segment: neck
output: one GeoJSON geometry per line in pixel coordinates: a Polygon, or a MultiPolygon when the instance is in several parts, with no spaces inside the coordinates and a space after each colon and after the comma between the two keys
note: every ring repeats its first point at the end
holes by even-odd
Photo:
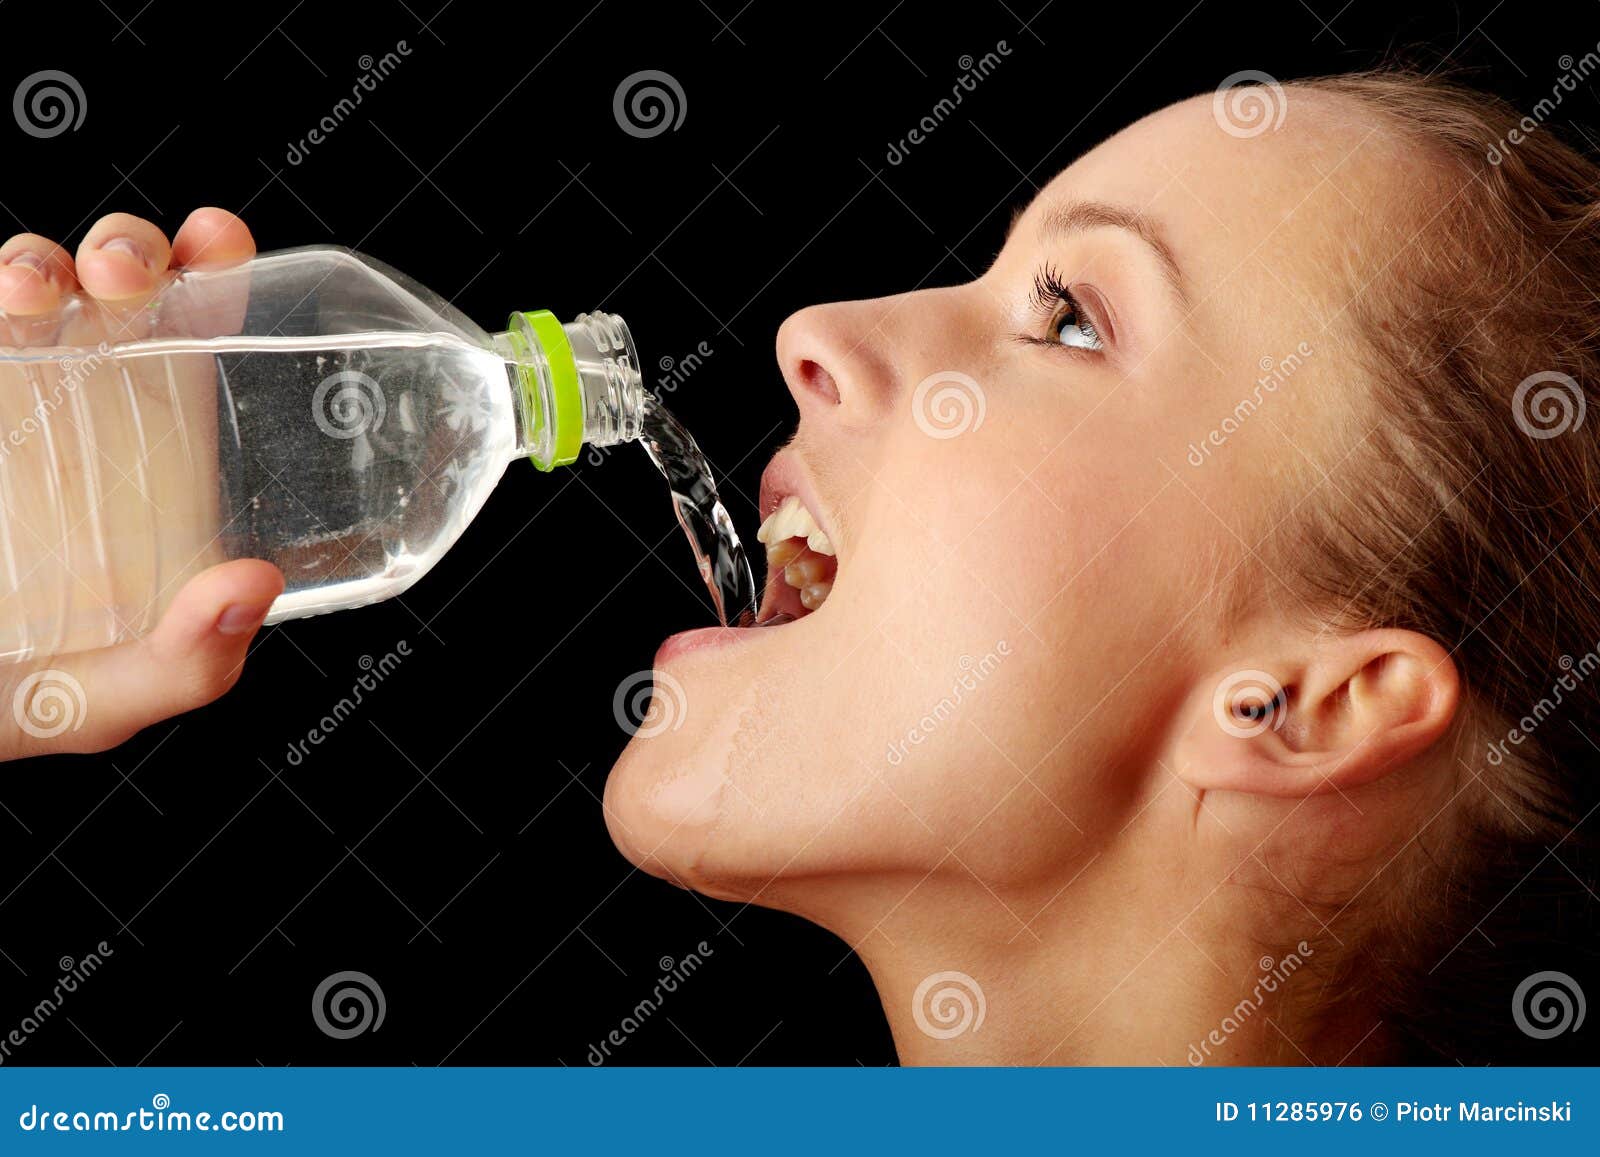
{"type": "MultiPolygon", "coordinates": [[[[819,884],[812,880],[803,904],[792,907],[845,938],[867,966],[883,1005],[902,1065],[1225,1065],[1370,1063],[1381,1058],[1387,1042],[1374,1014],[1352,1009],[1312,1032],[1307,1012],[1321,997],[1332,950],[1298,941],[1268,948],[1217,932],[1244,925],[1177,893],[1140,894],[1091,863],[1072,881],[993,889],[965,873],[819,884]]],[[[1214,909],[1223,902],[1220,893],[1207,902],[1214,909]]]]}

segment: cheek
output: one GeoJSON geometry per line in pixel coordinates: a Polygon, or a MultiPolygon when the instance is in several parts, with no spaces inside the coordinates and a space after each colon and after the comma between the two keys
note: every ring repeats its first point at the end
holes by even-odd
{"type": "Polygon", "coordinates": [[[938,470],[924,464],[926,542],[909,549],[919,560],[916,592],[882,627],[902,651],[894,678],[903,691],[890,720],[889,768],[881,747],[876,756],[894,792],[917,812],[937,847],[955,847],[964,863],[986,879],[1022,879],[1059,865],[1119,826],[1137,785],[1131,770],[1160,726],[1162,686],[1182,646],[1181,618],[1191,607],[1210,516],[1146,454],[1134,454],[1091,422],[1066,441],[1056,432],[1054,453],[1036,452],[1026,475],[1015,448],[1036,449],[1038,430],[1010,432],[970,461],[938,470]]]}

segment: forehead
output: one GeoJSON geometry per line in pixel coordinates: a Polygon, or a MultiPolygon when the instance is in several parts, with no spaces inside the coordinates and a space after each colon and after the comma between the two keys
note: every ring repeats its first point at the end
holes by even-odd
{"type": "Polygon", "coordinates": [[[1195,289],[1196,304],[1211,299],[1259,304],[1261,298],[1289,294],[1324,319],[1344,306],[1365,254],[1404,233],[1397,195],[1420,164],[1376,118],[1346,99],[1290,87],[1278,97],[1283,115],[1278,126],[1248,137],[1227,131],[1226,109],[1219,113],[1210,94],[1170,105],[1128,127],[1079,158],[1041,191],[1018,223],[1018,236],[1029,237],[1055,205],[1071,199],[1091,199],[1135,209],[1154,221],[1195,289]]]}

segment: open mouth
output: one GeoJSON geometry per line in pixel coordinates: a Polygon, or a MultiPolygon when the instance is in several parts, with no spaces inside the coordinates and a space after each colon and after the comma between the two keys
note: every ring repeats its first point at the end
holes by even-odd
{"type": "Polygon", "coordinates": [[[775,625],[808,616],[821,607],[832,592],[838,570],[835,528],[826,524],[804,464],[792,450],[785,450],[776,455],[762,475],[758,507],[764,516],[756,538],[765,548],[767,571],[757,622],[775,625]]]}
{"type": "Polygon", "coordinates": [[[762,522],[756,538],[765,546],[767,574],[758,621],[765,623],[781,615],[791,619],[803,617],[819,609],[830,595],[839,565],[830,538],[820,527],[813,513],[797,495],[790,494],[781,498],[776,507],[762,522]]]}
{"type": "Polygon", "coordinates": [[[706,648],[727,646],[738,640],[749,641],[816,613],[832,595],[838,573],[838,527],[827,521],[828,509],[819,503],[806,466],[795,452],[786,449],[773,458],[762,476],[757,510],[764,515],[757,538],[765,548],[767,571],[754,630],[710,626],[679,632],[664,641],[655,658],[658,665],[706,648]]]}

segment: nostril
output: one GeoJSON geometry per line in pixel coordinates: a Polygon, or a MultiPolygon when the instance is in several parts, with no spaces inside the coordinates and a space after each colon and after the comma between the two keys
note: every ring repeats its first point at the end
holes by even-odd
{"type": "Polygon", "coordinates": [[[803,359],[798,368],[798,376],[805,386],[823,398],[835,404],[840,403],[840,395],[836,381],[826,368],[819,363],[810,359],[803,359]]]}

